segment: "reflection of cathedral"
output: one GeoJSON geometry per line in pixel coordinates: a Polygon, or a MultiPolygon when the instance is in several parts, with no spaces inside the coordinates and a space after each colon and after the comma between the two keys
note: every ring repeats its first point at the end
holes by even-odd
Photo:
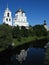
{"type": "Polygon", "coordinates": [[[22,26],[28,27],[29,25],[27,21],[27,18],[24,11],[21,9],[20,9],[15,13],[15,17],[12,22],[12,17],[11,12],[8,7],[7,7],[4,14],[3,23],[7,24],[11,26],[17,26],[17,25],[21,27],[22,26]],[[13,21],[13,25],[12,23],[13,21]]]}

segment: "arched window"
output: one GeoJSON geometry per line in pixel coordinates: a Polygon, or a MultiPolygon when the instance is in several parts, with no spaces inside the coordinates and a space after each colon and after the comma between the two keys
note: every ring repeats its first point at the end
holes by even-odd
{"type": "Polygon", "coordinates": [[[7,21],[8,21],[7,17],[6,20],[7,21]]]}
{"type": "Polygon", "coordinates": [[[8,18],[9,17],[9,13],[7,13],[8,18]]]}
{"type": "Polygon", "coordinates": [[[11,19],[8,20],[11,21],[11,19]]]}

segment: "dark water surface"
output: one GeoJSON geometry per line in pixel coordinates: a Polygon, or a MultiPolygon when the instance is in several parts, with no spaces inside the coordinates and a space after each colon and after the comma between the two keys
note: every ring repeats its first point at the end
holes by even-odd
{"type": "Polygon", "coordinates": [[[2,52],[0,52],[0,65],[45,65],[44,62],[45,62],[45,58],[46,48],[43,47],[46,45],[46,47],[49,46],[49,44],[46,43],[48,42],[44,40],[43,42],[43,40],[40,40],[26,44],[24,44],[14,48],[10,46],[8,49],[2,52]]]}
{"type": "Polygon", "coordinates": [[[35,48],[31,47],[33,48],[29,48],[25,51],[27,51],[27,56],[25,60],[25,62],[24,60],[21,64],[16,58],[16,55],[13,55],[11,58],[11,65],[44,65],[44,61],[45,53],[45,49],[43,48],[35,48]]]}

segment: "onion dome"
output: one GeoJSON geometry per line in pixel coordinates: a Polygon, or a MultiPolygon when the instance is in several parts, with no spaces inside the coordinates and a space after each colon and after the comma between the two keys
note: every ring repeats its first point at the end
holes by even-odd
{"type": "Polygon", "coordinates": [[[46,20],[44,20],[44,25],[48,25],[46,23],[46,20]]]}
{"type": "Polygon", "coordinates": [[[25,12],[21,9],[18,10],[14,13],[20,12],[24,13],[25,12]]]}

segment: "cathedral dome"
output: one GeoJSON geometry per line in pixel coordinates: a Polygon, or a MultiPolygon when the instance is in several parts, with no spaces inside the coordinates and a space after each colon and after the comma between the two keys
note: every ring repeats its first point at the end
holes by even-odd
{"type": "Polygon", "coordinates": [[[46,23],[46,20],[44,20],[44,25],[48,25],[46,23]]]}
{"type": "Polygon", "coordinates": [[[18,9],[15,13],[16,13],[20,12],[25,13],[22,9],[18,9]]]}
{"type": "Polygon", "coordinates": [[[11,12],[8,7],[7,7],[5,11],[6,12],[11,12]]]}

